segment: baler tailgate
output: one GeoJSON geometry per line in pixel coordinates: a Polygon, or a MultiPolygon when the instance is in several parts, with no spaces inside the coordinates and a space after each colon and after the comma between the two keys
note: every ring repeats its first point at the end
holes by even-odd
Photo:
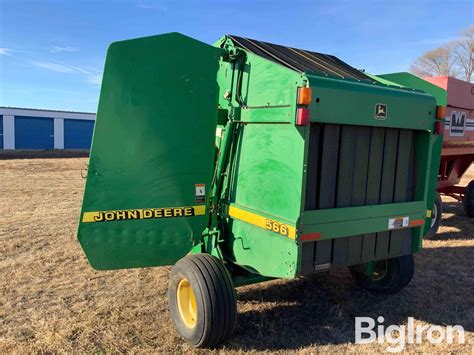
{"type": "Polygon", "coordinates": [[[216,79],[220,50],[176,33],[114,43],[108,50],[94,136],[78,235],[79,240],[92,266],[98,269],[107,269],[170,265],[185,255],[199,239],[208,222],[209,194],[214,162],[214,145],[217,116],[217,88],[216,79]]]}

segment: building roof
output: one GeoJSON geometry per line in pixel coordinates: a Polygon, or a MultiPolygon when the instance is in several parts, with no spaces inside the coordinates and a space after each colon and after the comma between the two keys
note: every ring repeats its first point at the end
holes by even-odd
{"type": "Polygon", "coordinates": [[[89,114],[95,115],[97,113],[93,112],[76,111],[60,110],[52,109],[32,108],[19,107],[11,106],[0,106],[0,109],[9,109],[24,110],[28,110],[44,112],[44,111],[51,112],[70,113],[89,114]]]}

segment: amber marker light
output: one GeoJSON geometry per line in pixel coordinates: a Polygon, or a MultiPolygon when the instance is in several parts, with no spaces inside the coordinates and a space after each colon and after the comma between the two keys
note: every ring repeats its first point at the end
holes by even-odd
{"type": "Polygon", "coordinates": [[[436,113],[436,118],[439,119],[445,119],[446,115],[446,107],[444,106],[437,106],[436,113]]]}
{"type": "Polygon", "coordinates": [[[309,105],[311,102],[312,96],[312,92],[311,88],[307,87],[300,87],[298,90],[298,95],[297,104],[302,105],[309,105]]]}

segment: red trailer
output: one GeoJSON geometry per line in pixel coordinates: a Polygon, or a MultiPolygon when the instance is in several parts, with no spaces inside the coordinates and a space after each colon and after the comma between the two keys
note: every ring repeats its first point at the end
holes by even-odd
{"type": "Polygon", "coordinates": [[[379,76],[400,85],[422,90],[436,97],[439,105],[446,106],[446,116],[444,124],[442,150],[438,179],[437,194],[432,212],[432,220],[431,227],[426,236],[434,236],[441,222],[442,204],[440,193],[449,196],[463,203],[466,214],[470,217],[474,217],[474,180],[470,181],[467,186],[459,186],[461,179],[474,160],[474,84],[447,76],[419,78],[409,73],[394,73],[379,76]]]}
{"type": "MultiPolygon", "coordinates": [[[[470,217],[474,217],[474,180],[470,182],[467,186],[460,186],[459,184],[463,175],[467,171],[474,160],[474,84],[450,77],[445,76],[441,77],[425,77],[423,79],[447,91],[447,96],[446,117],[444,129],[442,154],[441,158],[439,174],[439,180],[437,189],[438,193],[447,195],[463,202],[466,214],[470,217]]],[[[440,213],[436,213],[438,218],[434,218],[432,226],[436,229],[432,233],[436,233],[440,218],[440,213]]],[[[441,208],[440,198],[437,198],[438,204],[441,208]]]]}
{"type": "Polygon", "coordinates": [[[447,91],[447,102],[442,154],[440,169],[440,179],[438,185],[437,191],[461,201],[466,190],[467,186],[456,186],[460,181],[462,176],[469,168],[474,159],[474,84],[463,81],[450,77],[428,77],[423,79],[442,88],[447,91]]]}

